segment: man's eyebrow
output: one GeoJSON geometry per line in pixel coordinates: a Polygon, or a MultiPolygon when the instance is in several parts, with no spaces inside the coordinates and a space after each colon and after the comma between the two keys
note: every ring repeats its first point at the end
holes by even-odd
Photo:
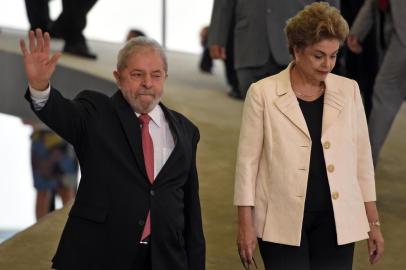
{"type": "Polygon", "coordinates": [[[135,68],[130,71],[131,72],[146,72],[140,69],[135,68]]]}

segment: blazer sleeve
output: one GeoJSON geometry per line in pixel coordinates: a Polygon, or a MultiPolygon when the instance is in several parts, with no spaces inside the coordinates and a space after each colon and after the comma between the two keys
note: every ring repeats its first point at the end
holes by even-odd
{"type": "Polygon", "coordinates": [[[366,37],[370,30],[374,22],[375,18],[375,13],[378,5],[376,0],[366,0],[361,8],[358,13],[351,27],[350,32],[352,34],[362,41],[366,37]]]}
{"type": "Polygon", "coordinates": [[[89,112],[90,104],[85,97],[86,93],[84,92],[80,93],[74,100],[70,100],[63,97],[59,91],[51,87],[50,95],[44,107],[38,111],[34,109],[29,91],[26,92],[25,97],[30,103],[33,111],[42,121],[59,135],[74,146],[78,145],[83,135],[86,125],[86,112],[89,112]]]}
{"type": "Polygon", "coordinates": [[[255,202],[255,195],[256,183],[260,159],[263,147],[264,121],[264,99],[260,88],[256,88],[256,84],[253,84],[248,91],[244,105],[243,112],[237,155],[235,179],[234,205],[239,206],[254,206],[255,202]]]}
{"type": "Polygon", "coordinates": [[[200,138],[199,130],[195,128],[193,139],[193,158],[188,180],[185,186],[185,242],[188,261],[188,266],[189,270],[205,270],[205,242],[202,223],[201,210],[199,195],[199,187],[196,163],[196,156],[197,144],[200,138]]]}
{"type": "Polygon", "coordinates": [[[209,29],[208,38],[208,45],[220,45],[226,48],[228,38],[229,36],[229,32],[232,31],[232,21],[233,15],[235,8],[235,4],[236,0],[214,0],[214,1],[209,29]]]}
{"type": "Polygon", "coordinates": [[[357,151],[357,176],[359,184],[363,197],[364,202],[376,201],[375,179],[374,172],[374,168],[372,158],[371,147],[369,137],[366,117],[358,84],[354,80],[354,86],[355,90],[354,93],[356,120],[355,124],[357,139],[357,145],[356,143],[357,151]]]}

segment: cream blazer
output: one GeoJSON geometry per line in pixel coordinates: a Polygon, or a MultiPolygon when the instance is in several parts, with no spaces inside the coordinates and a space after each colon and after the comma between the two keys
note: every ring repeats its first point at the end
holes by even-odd
{"type": "MultiPolygon", "coordinates": [[[[235,206],[254,206],[254,219],[258,237],[270,242],[299,246],[300,242],[312,142],[307,126],[296,97],[291,87],[289,67],[278,74],[261,80],[251,85],[245,100],[237,156],[234,201],[235,206]]],[[[329,73],[326,79],[321,139],[329,183],[337,233],[337,241],[340,245],[368,238],[369,227],[364,202],[376,200],[374,173],[366,120],[358,85],[355,81],[329,73]]]]}

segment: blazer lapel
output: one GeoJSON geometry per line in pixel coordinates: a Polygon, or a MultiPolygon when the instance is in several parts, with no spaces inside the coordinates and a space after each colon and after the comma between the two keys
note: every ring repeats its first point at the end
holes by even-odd
{"type": "Polygon", "coordinates": [[[297,127],[310,139],[310,135],[303,115],[299,106],[297,98],[292,89],[290,81],[290,76],[289,71],[291,67],[291,63],[285,70],[281,72],[278,76],[276,91],[279,98],[275,102],[276,107],[297,127]]]}
{"type": "Polygon", "coordinates": [[[344,105],[344,101],[338,90],[327,76],[326,83],[326,88],[324,100],[323,114],[322,131],[322,135],[324,135],[328,129],[332,126],[342,110],[344,105]]]}
{"type": "Polygon", "coordinates": [[[120,91],[118,91],[112,96],[112,101],[115,108],[128,142],[132,151],[134,155],[138,166],[141,172],[147,177],[143,155],[142,148],[141,130],[139,121],[136,115],[122,95],[120,91]]]}

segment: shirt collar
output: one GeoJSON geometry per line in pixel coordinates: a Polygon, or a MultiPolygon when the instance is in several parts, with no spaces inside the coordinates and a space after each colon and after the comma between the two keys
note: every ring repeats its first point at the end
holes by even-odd
{"type": "MultiPolygon", "coordinates": [[[[161,126],[161,120],[164,115],[162,108],[161,109],[160,105],[156,105],[153,110],[150,112],[148,114],[152,121],[159,127],[161,126]]],[[[137,117],[138,117],[142,114],[135,112],[137,117]]]]}

